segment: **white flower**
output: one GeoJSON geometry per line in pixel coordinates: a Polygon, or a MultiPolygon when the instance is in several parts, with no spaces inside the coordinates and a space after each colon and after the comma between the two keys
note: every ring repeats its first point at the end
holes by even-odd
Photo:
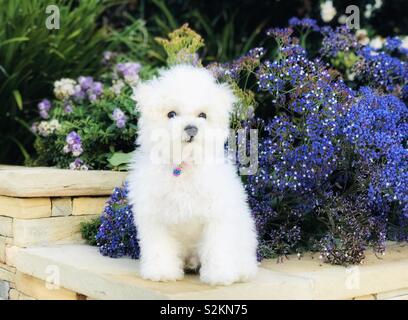
{"type": "Polygon", "coordinates": [[[140,78],[138,74],[128,74],[130,75],[125,75],[124,78],[127,83],[131,86],[136,86],[136,85],[139,81],[140,78]]]}
{"type": "Polygon", "coordinates": [[[320,4],[321,14],[322,20],[325,22],[329,22],[334,18],[337,13],[337,11],[335,7],[333,6],[333,2],[330,0],[320,4]]]}
{"type": "Polygon", "coordinates": [[[347,20],[347,16],[343,14],[344,15],[340,15],[338,19],[338,23],[341,24],[346,24],[347,20]]]}
{"type": "Polygon", "coordinates": [[[385,41],[385,39],[379,36],[377,36],[371,40],[369,44],[370,44],[370,46],[374,49],[380,49],[382,48],[385,41]]]}
{"type": "Polygon", "coordinates": [[[117,80],[113,81],[113,86],[112,84],[111,90],[117,95],[118,95],[122,92],[121,91],[125,85],[125,83],[121,80],[117,80]]]}
{"type": "Polygon", "coordinates": [[[347,73],[347,75],[346,75],[348,80],[353,81],[355,79],[356,73],[354,72],[350,72],[352,73],[347,73]]]}
{"type": "Polygon", "coordinates": [[[369,37],[368,36],[367,30],[363,29],[360,29],[356,31],[356,36],[358,40],[359,43],[363,45],[368,45],[370,41],[369,37]]]}
{"type": "Polygon", "coordinates": [[[49,121],[50,130],[53,132],[54,132],[59,130],[61,126],[58,120],[57,119],[53,119],[49,121]]]}
{"type": "Polygon", "coordinates": [[[401,47],[402,48],[408,49],[408,36],[406,36],[401,39],[402,40],[401,47]]]}
{"type": "Polygon", "coordinates": [[[374,5],[370,4],[367,4],[365,7],[364,15],[366,18],[370,18],[373,12],[373,11],[377,10],[381,7],[383,3],[382,0],[375,0],[375,1],[374,5]]]}
{"type": "Polygon", "coordinates": [[[58,130],[59,130],[61,126],[58,120],[54,119],[53,120],[47,121],[42,121],[36,125],[36,132],[41,136],[46,137],[58,130]]]}
{"type": "Polygon", "coordinates": [[[70,97],[75,94],[75,91],[76,81],[72,79],[67,78],[63,78],[54,82],[54,93],[57,99],[64,100],[70,97]]]}

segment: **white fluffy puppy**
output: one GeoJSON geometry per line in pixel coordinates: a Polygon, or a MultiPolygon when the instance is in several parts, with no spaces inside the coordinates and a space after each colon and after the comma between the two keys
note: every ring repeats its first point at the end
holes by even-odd
{"type": "Polygon", "coordinates": [[[229,133],[229,118],[235,99],[230,87],[218,83],[206,69],[184,65],[179,65],[164,71],[157,77],[136,87],[134,91],[134,98],[141,113],[138,140],[139,147],[136,152],[129,177],[129,197],[133,208],[141,251],[140,262],[140,271],[143,278],[159,281],[169,281],[183,279],[184,269],[200,269],[201,280],[212,285],[220,284],[227,285],[237,281],[246,281],[255,275],[257,268],[256,252],[257,236],[244,190],[234,165],[224,160],[218,161],[213,149],[202,147],[206,145],[213,146],[213,141],[218,140],[218,149],[222,150],[229,133]]]}

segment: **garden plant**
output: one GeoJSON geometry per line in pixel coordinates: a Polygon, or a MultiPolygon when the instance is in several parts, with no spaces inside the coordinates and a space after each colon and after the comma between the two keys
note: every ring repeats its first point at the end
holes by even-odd
{"type": "MultiPolygon", "coordinates": [[[[256,174],[243,177],[259,236],[259,259],[284,256],[291,253],[301,254],[306,250],[320,251],[322,261],[338,264],[351,264],[363,262],[365,249],[370,248],[381,254],[385,253],[387,240],[406,241],[408,237],[407,134],[408,130],[407,87],[408,80],[407,49],[398,37],[385,39],[383,48],[377,49],[361,43],[353,31],[344,26],[334,28],[317,25],[316,20],[292,18],[288,27],[269,29],[265,34],[276,44],[271,52],[258,47],[229,63],[213,63],[207,66],[221,81],[226,81],[245,97],[237,106],[237,110],[247,110],[249,105],[256,108],[254,113],[240,112],[243,116],[233,118],[232,127],[257,128],[260,134],[259,151],[259,167],[256,174]],[[314,53],[308,53],[305,36],[313,33],[321,39],[320,48],[314,53]]],[[[101,225],[96,238],[102,254],[116,257],[125,254],[137,257],[138,249],[134,242],[136,233],[129,217],[131,209],[126,203],[126,187],[116,189],[102,216],[101,225]],[[119,208],[116,203],[118,194],[122,195],[119,208]]]]}
{"type": "MultiPolygon", "coordinates": [[[[180,63],[206,67],[218,80],[230,85],[238,99],[231,117],[231,129],[258,130],[258,168],[254,174],[242,176],[259,237],[258,259],[277,258],[281,261],[290,254],[317,251],[324,262],[343,265],[363,263],[366,249],[385,255],[387,241],[408,241],[408,38],[402,36],[407,30],[388,21],[380,25],[375,22],[395,8],[389,2],[379,5],[380,1],[358,1],[364,11],[361,21],[367,28],[355,30],[347,26],[341,13],[348,1],[323,1],[317,6],[308,7],[305,1],[284,11],[295,17],[277,17],[273,27],[267,29],[274,15],[263,17],[265,8],[272,5],[267,1],[246,15],[236,10],[231,0],[220,11],[214,2],[212,7],[200,5],[191,10],[191,1],[141,1],[139,6],[94,1],[76,3],[62,1],[61,12],[67,24],[62,34],[34,27],[43,21],[40,13],[33,15],[30,5],[19,9],[10,2],[3,4],[8,9],[0,11],[0,24],[8,20],[0,30],[0,93],[3,133],[0,138],[6,142],[3,155],[24,156],[26,165],[51,166],[74,170],[126,170],[132,152],[136,152],[139,111],[132,98],[133,89],[142,80],[150,79],[163,69],[180,63]],[[146,23],[133,17],[132,13],[146,19],[146,23]],[[233,27],[242,19],[242,29],[233,27]],[[24,60],[16,60],[17,55],[28,57],[24,60]]],[[[115,189],[100,218],[82,226],[83,236],[103,254],[111,257],[130,256],[137,259],[139,251],[132,209],[127,200],[127,184],[115,189]]],[[[251,5],[245,0],[241,6],[251,5]]],[[[38,7],[44,2],[36,0],[38,7]]]]}

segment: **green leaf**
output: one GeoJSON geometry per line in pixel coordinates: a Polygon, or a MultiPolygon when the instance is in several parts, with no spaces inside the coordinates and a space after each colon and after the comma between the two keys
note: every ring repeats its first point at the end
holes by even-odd
{"type": "Polygon", "coordinates": [[[6,40],[1,43],[0,42],[0,47],[5,45],[8,44],[18,42],[28,41],[30,39],[27,37],[17,37],[10,39],[6,40]]]}
{"type": "Polygon", "coordinates": [[[113,167],[117,167],[121,166],[123,169],[123,165],[126,165],[130,163],[132,156],[132,152],[128,153],[119,152],[115,152],[109,159],[108,157],[108,161],[113,167]]]}
{"type": "Polygon", "coordinates": [[[22,98],[20,92],[17,90],[13,90],[13,95],[15,99],[17,105],[20,110],[24,109],[23,108],[22,98]]]}

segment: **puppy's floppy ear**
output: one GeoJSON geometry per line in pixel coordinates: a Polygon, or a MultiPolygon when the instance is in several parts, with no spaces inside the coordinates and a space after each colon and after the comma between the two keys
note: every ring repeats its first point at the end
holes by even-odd
{"type": "Polygon", "coordinates": [[[131,98],[137,103],[137,108],[142,112],[147,109],[153,106],[154,104],[155,95],[154,90],[154,81],[156,80],[151,80],[146,82],[140,83],[135,87],[133,87],[133,94],[131,98]]]}
{"type": "Polygon", "coordinates": [[[235,103],[238,103],[238,99],[233,92],[232,88],[228,84],[224,83],[218,85],[218,89],[219,91],[217,95],[217,100],[218,98],[222,107],[227,109],[228,114],[232,113],[234,106],[235,103]]]}

